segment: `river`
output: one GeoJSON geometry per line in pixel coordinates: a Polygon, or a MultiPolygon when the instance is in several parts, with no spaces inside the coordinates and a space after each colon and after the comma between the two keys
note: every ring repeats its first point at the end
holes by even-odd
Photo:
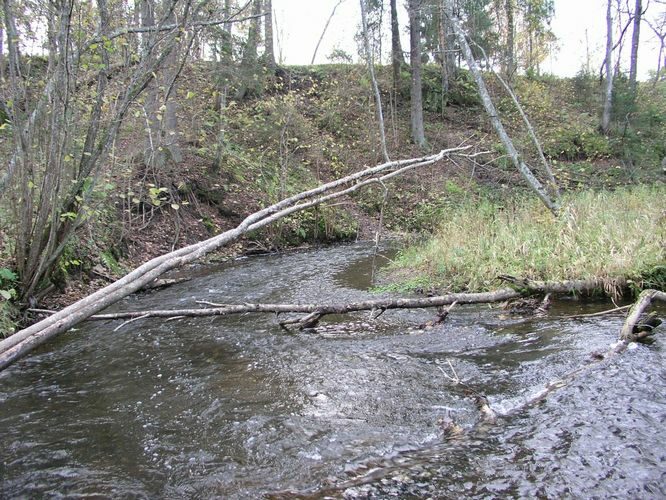
{"type": "MultiPolygon", "coordinates": [[[[483,305],[454,308],[444,324],[424,331],[414,327],[433,317],[433,311],[388,311],[373,324],[365,314],[327,319],[325,330],[286,334],[271,315],[175,320],[143,319],[115,331],[122,321],[89,322],[55,340],[0,373],[0,498],[53,498],[74,497],[119,498],[254,498],[302,495],[356,498],[409,498],[600,497],[665,498],[666,494],[666,359],[663,336],[650,346],[638,345],[551,395],[546,401],[493,425],[479,424],[479,413],[464,387],[451,380],[453,373],[468,387],[486,395],[494,407],[506,410],[573,368],[588,363],[595,352],[604,352],[617,338],[623,321],[620,315],[570,320],[566,316],[608,308],[607,304],[564,299],[556,303],[545,319],[514,318],[483,305]],[[445,439],[440,421],[451,418],[465,430],[456,439],[445,439]],[[373,471],[373,481],[360,481],[369,469],[373,471]]],[[[193,307],[198,300],[232,303],[353,301],[369,297],[371,248],[364,244],[244,259],[220,267],[192,269],[193,280],[163,290],[128,297],[111,310],[193,307]]]]}

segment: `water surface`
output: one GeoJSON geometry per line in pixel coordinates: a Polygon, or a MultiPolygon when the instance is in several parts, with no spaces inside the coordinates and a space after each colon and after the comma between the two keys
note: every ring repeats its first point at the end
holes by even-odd
{"type": "MultiPolygon", "coordinates": [[[[0,374],[0,498],[92,496],[132,498],[255,498],[283,491],[350,497],[573,497],[666,497],[666,360],[663,337],[650,346],[640,346],[594,370],[533,408],[491,426],[482,424],[472,398],[449,378],[452,366],[465,385],[486,395],[498,409],[508,409],[552,380],[585,363],[616,340],[622,323],[621,315],[575,320],[563,316],[607,308],[601,304],[566,301],[557,303],[546,320],[506,319],[486,306],[456,308],[443,325],[425,331],[413,327],[433,317],[433,311],[388,311],[372,324],[364,314],[328,319],[345,324],[316,332],[286,334],[271,315],[249,315],[226,318],[135,321],[114,332],[122,321],[90,322],[62,336],[0,374]],[[466,430],[460,439],[444,439],[440,419],[452,418],[466,430]],[[371,484],[336,488],[347,480],[363,477],[369,467],[379,471],[371,484]]],[[[356,245],[241,260],[220,268],[191,271],[194,279],[161,291],[129,297],[113,310],[194,307],[198,299],[224,303],[353,301],[369,297],[372,247],[356,245]]]]}

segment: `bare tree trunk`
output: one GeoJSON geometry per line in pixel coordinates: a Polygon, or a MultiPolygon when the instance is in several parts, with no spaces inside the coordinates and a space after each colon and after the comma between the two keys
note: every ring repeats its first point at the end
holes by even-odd
{"type": "Polygon", "coordinates": [[[368,29],[367,14],[367,10],[365,0],[360,0],[360,4],[362,21],[362,32],[364,45],[365,55],[371,80],[375,101],[377,118],[380,137],[381,147],[383,157],[386,162],[390,161],[387,149],[384,118],[381,97],[374,69],[373,52],[370,45],[368,29]]]}
{"type": "Polygon", "coordinates": [[[559,211],[559,200],[551,198],[543,184],[537,179],[521,157],[507,133],[499,117],[499,114],[493,103],[484,81],[479,67],[473,55],[465,35],[456,19],[452,17],[451,22],[464,55],[470,70],[474,76],[481,99],[492,124],[514,165],[519,171],[547,208],[556,215],[559,211]]]}
{"type": "MultiPolygon", "coordinates": [[[[189,50],[183,51],[185,34],[183,34],[167,58],[164,69],[162,73],[161,85],[164,89],[164,97],[162,101],[162,106],[164,110],[164,115],[161,121],[160,136],[160,148],[162,148],[163,155],[162,165],[171,164],[171,165],[180,163],[183,159],[179,141],[181,133],[178,123],[177,113],[179,105],[177,101],[171,96],[175,95],[178,84],[178,77],[185,61],[180,62],[181,57],[187,59],[189,50]]],[[[194,40],[194,32],[190,41],[190,45],[194,40]]],[[[173,17],[170,21],[175,21],[173,17]]]]}
{"type": "Polygon", "coordinates": [[[606,26],[607,30],[606,49],[605,61],[606,77],[604,89],[604,95],[602,116],[601,123],[601,129],[604,134],[608,134],[610,130],[612,108],[613,86],[613,72],[612,59],[613,37],[612,12],[612,0],[607,0],[606,26]]]}
{"type": "Polygon", "coordinates": [[[508,82],[511,82],[516,72],[515,61],[515,32],[514,9],[514,0],[506,0],[505,5],[507,20],[506,63],[506,75],[508,82]]]}
{"type": "Polygon", "coordinates": [[[438,38],[441,70],[442,99],[441,103],[442,113],[446,104],[447,95],[450,90],[450,80],[448,72],[446,54],[448,49],[446,33],[447,29],[447,18],[444,7],[445,0],[438,1],[438,38]]]}
{"type": "MultiPolygon", "coordinates": [[[[89,320],[99,321],[125,319],[197,317],[222,316],[255,313],[273,313],[277,314],[290,313],[317,315],[318,319],[326,315],[335,314],[345,314],[361,311],[378,311],[382,313],[387,310],[440,307],[455,304],[474,304],[500,302],[533,295],[584,293],[591,293],[600,288],[599,280],[574,280],[555,282],[534,281],[505,276],[505,280],[515,284],[516,288],[506,288],[485,292],[474,293],[466,292],[418,298],[390,298],[372,299],[359,302],[312,304],[303,303],[293,304],[270,304],[264,303],[222,304],[205,301],[196,301],[203,307],[183,309],[151,310],[141,310],[101,314],[90,316],[89,320]]],[[[308,317],[285,321],[284,324],[296,324],[312,320],[308,317]]],[[[32,312],[55,314],[54,312],[36,309],[32,312]]]]}
{"type": "MultiPolygon", "coordinates": [[[[233,50],[232,27],[232,23],[228,22],[223,24],[222,31],[222,60],[229,62],[230,64],[232,60],[233,50]]],[[[225,0],[224,5],[223,17],[226,19],[230,19],[231,13],[231,0],[225,0]]]]}
{"type": "Polygon", "coordinates": [[[0,23],[0,82],[4,84],[5,78],[5,66],[4,45],[4,39],[5,33],[2,25],[0,23]]]}
{"type": "Polygon", "coordinates": [[[405,64],[404,55],[401,44],[398,17],[397,0],[390,0],[391,29],[392,57],[393,81],[394,93],[397,98],[397,93],[401,78],[401,69],[405,64]]]}
{"type": "Polygon", "coordinates": [[[334,7],[332,11],[325,24],[319,39],[315,47],[311,61],[310,65],[314,65],[317,53],[321,43],[329,26],[331,21],[334,16],[336,11],[339,6],[344,0],[339,0],[334,7]]]}
{"type": "Polygon", "coordinates": [[[251,18],[246,42],[244,48],[240,65],[240,83],[236,93],[236,99],[242,99],[249,94],[254,94],[258,92],[258,81],[254,79],[257,74],[258,68],[257,63],[258,47],[260,40],[259,18],[262,8],[262,0],[253,0],[252,20],[251,18]]]}
{"type": "Polygon", "coordinates": [[[409,0],[408,4],[410,23],[410,53],[411,77],[411,90],[410,94],[411,102],[411,129],[413,142],[420,147],[425,147],[426,143],[423,119],[422,85],[421,70],[421,14],[422,0],[409,0]]]}
{"type": "MultiPolygon", "coordinates": [[[[216,105],[218,112],[217,134],[216,147],[216,156],[214,165],[214,169],[218,171],[222,168],[222,164],[224,153],[226,149],[226,115],[225,117],[230,81],[232,76],[233,54],[232,23],[224,23],[222,27],[221,53],[217,66],[217,101],[216,105]]],[[[231,0],[225,0],[224,4],[223,17],[229,20],[231,11],[231,0]]]]}
{"type": "Polygon", "coordinates": [[[636,0],[634,12],[633,27],[632,42],[630,64],[630,75],[629,80],[632,99],[635,99],[637,88],[637,74],[638,54],[640,35],[640,31],[642,15],[642,0],[636,0]]]}
{"type": "MultiPolygon", "coordinates": [[[[147,88],[145,102],[143,109],[146,123],[145,129],[146,135],[144,143],[144,164],[157,167],[158,144],[160,133],[160,125],[157,119],[158,103],[158,85],[156,81],[152,81],[147,88]]],[[[155,0],[141,0],[140,5],[140,9],[141,26],[148,28],[155,25],[155,9],[156,5],[155,0]]],[[[150,48],[152,46],[150,33],[145,33],[142,38],[142,53],[144,57],[148,57],[150,48]]]]}
{"type": "Polygon", "coordinates": [[[264,22],[265,52],[264,56],[266,65],[270,72],[274,73],[276,68],[276,64],[274,48],[273,21],[273,17],[272,0],[264,0],[265,4],[264,7],[265,13],[264,22]]]}
{"type": "Polygon", "coordinates": [[[552,199],[560,201],[560,192],[553,172],[545,157],[544,153],[535,131],[516,95],[510,86],[492,67],[492,65],[483,47],[477,44],[477,47],[483,55],[487,65],[490,68],[511,98],[516,108],[519,113],[532,142],[536,150],[543,169],[548,179],[548,186],[550,190],[552,199]]]}

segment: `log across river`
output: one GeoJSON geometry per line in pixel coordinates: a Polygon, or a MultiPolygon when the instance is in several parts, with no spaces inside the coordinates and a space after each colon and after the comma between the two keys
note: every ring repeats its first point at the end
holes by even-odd
{"type": "MultiPolygon", "coordinates": [[[[544,319],[508,317],[486,305],[456,307],[443,324],[422,330],[415,327],[433,318],[433,310],[389,310],[373,322],[366,312],[324,319],[316,331],[285,333],[271,315],[136,320],[114,333],[123,320],[85,323],[48,343],[0,373],[0,498],[90,495],[141,498],[245,498],[331,495],[335,497],[400,496],[431,497],[662,497],[666,495],[666,431],[662,430],[666,406],[663,336],[650,346],[639,345],[573,382],[537,405],[487,426],[479,423],[481,417],[467,388],[486,395],[493,408],[508,412],[556,378],[587,363],[617,340],[623,321],[623,314],[575,319],[565,317],[609,308],[608,304],[564,300],[556,302],[544,319]],[[444,425],[452,419],[464,432],[457,438],[445,437],[444,425]],[[451,366],[466,388],[451,380],[451,366]]],[[[293,303],[358,302],[369,299],[371,247],[360,245],[241,260],[217,269],[199,269],[191,281],[124,299],[110,311],[196,307],[197,301],[224,303],[293,303]]]]}

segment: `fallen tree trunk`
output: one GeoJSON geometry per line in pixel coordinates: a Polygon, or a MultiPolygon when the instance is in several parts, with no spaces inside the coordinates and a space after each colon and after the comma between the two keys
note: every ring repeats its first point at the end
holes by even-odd
{"type": "Polygon", "coordinates": [[[371,184],[380,184],[411,169],[433,164],[454,153],[459,153],[470,148],[470,146],[445,149],[433,155],[384,163],[295,195],[248,216],[235,228],[209,239],[152,259],[120,279],[67,307],[55,314],[16,333],[0,342],[0,370],[6,367],[52,337],[67,330],[103,309],[145,286],[166,272],[197,260],[209,253],[235,241],[248,232],[258,229],[295,212],[303,210],[352,193],[371,184]]]}
{"type": "Polygon", "coordinates": [[[635,304],[631,307],[622,329],[620,339],[627,342],[641,339],[651,334],[651,331],[636,331],[636,328],[642,315],[649,306],[655,301],[666,302],[666,293],[661,291],[651,289],[647,289],[642,292],[635,304]]]}
{"type": "MultiPolygon", "coordinates": [[[[155,317],[164,318],[204,317],[254,313],[271,313],[278,314],[289,313],[308,314],[308,316],[295,320],[286,320],[280,324],[310,325],[313,320],[331,314],[344,314],[361,311],[424,308],[440,307],[455,304],[473,304],[501,302],[531,295],[553,293],[563,294],[567,293],[592,291],[598,288],[599,283],[595,280],[573,280],[558,282],[547,282],[522,279],[509,276],[499,276],[501,280],[514,284],[516,288],[505,288],[490,292],[474,293],[454,293],[438,296],[414,298],[393,298],[369,300],[350,303],[306,304],[221,304],[200,300],[196,303],[209,307],[177,309],[126,311],[116,313],[98,314],[90,316],[87,320],[131,320],[155,317]]],[[[55,312],[33,308],[32,312],[51,314],[55,312]]]]}
{"type": "Polygon", "coordinates": [[[183,317],[203,317],[253,313],[273,313],[278,314],[287,313],[316,314],[320,316],[332,314],[344,314],[361,311],[424,308],[439,307],[456,303],[461,304],[473,304],[505,301],[523,296],[519,291],[508,288],[486,293],[456,293],[439,296],[420,298],[399,298],[370,300],[352,303],[312,304],[218,304],[207,302],[198,302],[201,304],[213,306],[208,308],[134,311],[94,315],[88,320],[111,320],[158,317],[162,318],[183,317]]]}

